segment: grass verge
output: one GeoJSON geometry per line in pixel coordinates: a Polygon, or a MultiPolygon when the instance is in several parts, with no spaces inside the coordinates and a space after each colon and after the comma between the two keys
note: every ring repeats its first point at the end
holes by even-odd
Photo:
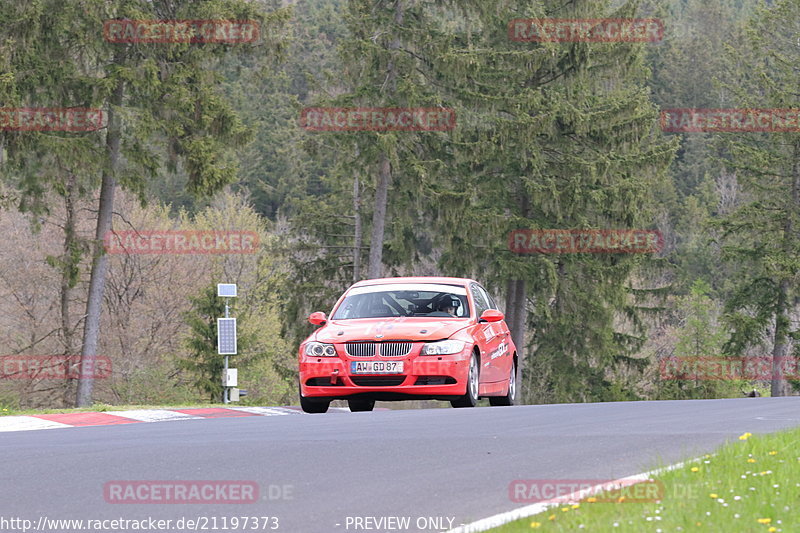
{"type": "Polygon", "coordinates": [[[623,489],[619,492],[599,492],[574,503],[562,503],[536,515],[515,521],[489,531],[497,533],[507,533],[527,531],[563,531],[666,532],[681,531],[774,533],[800,531],[800,428],[756,437],[747,432],[737,440],[726,444],[715,453],[657,476],[651,486],[659,487],[653,497],[636,499],[624,496],[638,491],[623,489]]]}

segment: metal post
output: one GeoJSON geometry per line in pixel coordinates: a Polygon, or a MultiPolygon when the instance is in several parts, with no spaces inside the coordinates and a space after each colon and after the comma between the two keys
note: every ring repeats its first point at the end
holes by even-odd
{"type": "MultiPolygon", "coordinates": [[[[227,386],[223,386],[223,403],[228,405],[229,401],[228,392],[228,388],[227,386]]],[[[224,371],[223,369],[225,379],[227,379],[228,369],[228,358],[227,354],[224,358],[224,371]]]]}
{"type": "Polygon", "coordinates": [[[230,298],[237,298],[237,288],[236,284],[217,284],[217,296],[225,299],[224,309],[225,313],[224,318],[221,317],[217,319],[217,354],[224,355],[222,400],[225,405],[231,402],[231,388],[227,384],[230,371],[229,364],[229,354],[237,354],[236,341],[236,320],[230,317],[230,298]],[[232,338],[223,339],[221,332],[223,329],[223,324],[225,324],[225,330],[232,338]],[[223,341],[226,343],[223,348],[223,341]]]}
{"type": "MultiPolygon", "coordinates": [[[[229,398],[229,389],[227,385],[224,385],[223,390],[223,403],[226,404],[230,403],[229,398]]],[[[224,359],[224,379],[227,381],[228,370],[229,366],[229,356],[225,354],[224,359]]],[[[229,318],[229,300],[227,297],[225,300],[225,318],[229,318]]]]}

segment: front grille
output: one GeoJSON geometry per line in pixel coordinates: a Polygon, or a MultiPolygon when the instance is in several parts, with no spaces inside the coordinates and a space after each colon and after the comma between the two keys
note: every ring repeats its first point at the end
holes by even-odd
{"type": "Polygon", "coordinates": [[[386,357],[400,357],[407,356],[412,351],[413,345],[411,342],[398,342],[389,341],[380,343],[370,342],[351,342],[345,343],[345,350],[348,355],[352,357],[372,357],[379,355],[386,357]]]}
{"type": "Polygon", "coordinates": [[[345,350],[348,355],[352,357],[372,357],[376,355],[375,350],[375,342],[360,342],[356,343],[350,342],[352,343],[345,343],[345,350]]]}
{"type": "Polygon", "coordinates": [[[373,387],[380,386],[400,386],[405,380],[405,376],[371,376],[367,377],[365,376],[359,377],[351,376],[351,379],[356,386],[369,386],[373,387]]]}
{"type": "Polygon", "coordinates": [[[387,357],[400,357],[408,355],[412,349],[412,342],[385,342],[380,344],[380,355],[387,357]]]}

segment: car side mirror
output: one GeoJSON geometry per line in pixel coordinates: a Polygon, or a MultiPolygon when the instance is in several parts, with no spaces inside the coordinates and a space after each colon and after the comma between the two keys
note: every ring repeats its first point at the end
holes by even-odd
{"type": "Polygon", "coordinates": [[[482,313],[478,321],[479,323],[484,322],[496,322],[500,321],[504,319],[504,314],[497,310],[492,309],[488,309],[482,313]]]}
{"type": "Polygon", "coordinates": [[[312,324],[320,326],[326,324],[327,320],[326,316],[324,312],[314,312],[308,317],[308,321],[312,324]]]}

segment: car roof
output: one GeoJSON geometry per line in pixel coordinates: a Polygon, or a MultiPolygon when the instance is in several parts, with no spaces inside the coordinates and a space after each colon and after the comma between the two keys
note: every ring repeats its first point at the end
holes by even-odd
{"type": "Polygon", "coordinates": [[[428,283],[466,286],[470,283],[477,283],[476,281],[468,278],[444,277],[420,276],[415,277],[403,277],[381,278],[365,280],[360,281],[354,284],[351,288],[385,284],[406,283],[428,283]]]}

